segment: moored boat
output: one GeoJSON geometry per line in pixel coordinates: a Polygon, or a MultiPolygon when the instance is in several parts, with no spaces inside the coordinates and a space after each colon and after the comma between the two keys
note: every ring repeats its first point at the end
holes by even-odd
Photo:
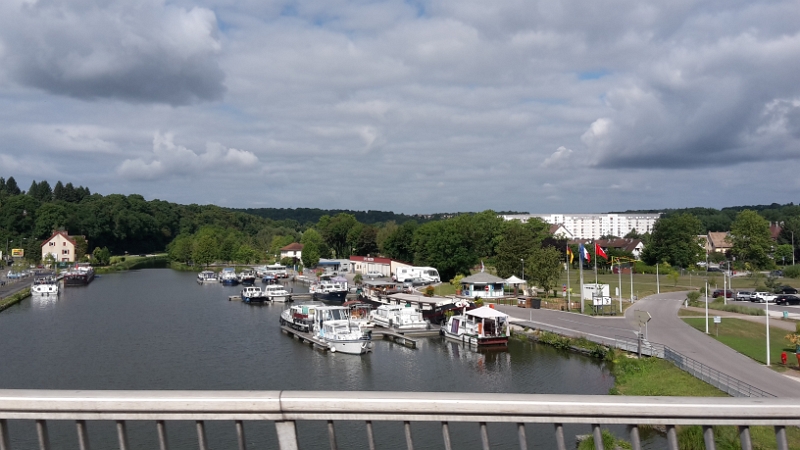
{"type": "Polygon", "coordinates": [[[402,331],[430,329],[430,322],[423,319],[422,313],[415,307],[410,305],[382,305],[371,312],[370,319],[375,325],[387,328],[393,328],[402,331]]]}
{"type": "Polygon", "coordinates": [[[255,284],[256,278],[255,270],[251,269],[246,269],[238,274],[238,279],[241,284],[245,286],[251,286],[255,284]]]}
{"type": "Polygon", "coordinates": [[[95,276],[94,270],[91,265],[83,263],[78,263],[71,269],[64,274],[64,282],[65,286],[82,286],[87,285],[92,282],[95,276]]]}
{"type": "Polygon", "coordinates": [[[59,286],[57,278],[53,276],[47,276],[45,277],[41,277],[34,279],[33,285],[31,287],[31,291],[32,295],[45,296],[57,296],[59,293],[59,286]]]}
{"type": "Polygon", "coordinates": [[[315,323],[314,328],[317,337],[327,343],[328,347],[331,352],[338,352],[359,355],[371,350],[373,345],[369,334],[364,332],[358,327],[350,323],[350,311],[348,307],[340,306],[323,306],[317,308],[314,320],[315,323]]]}
{"type": "Polygon", "coordinates": [[[264,286],[264,294],[267,300],[274,302],[287,302],[291,301],[291,294],[287,291],[281,285],[277,284],[272,284],[264,286]]]}
{"type": "Polygon", "coordinates": [[[342,278],[327,280],[323,280],[310,286],[309,291],[315,300],[321,300],[333,302],[345,302],[348,293],[347,280],[342,278]]]}
{"type": "Polygon", "coordinates": [[[311,301],[291,305],[290,307],[283,310],[280,317],[280,324],[289,326],[300,331],[309,333],[313,331],[314,321],[316,314],[316,309],[325,305],[324,303],[316,301],[311,301]]]}
{"type": "Polygon", "coordinates": [[[247,286],[242,289],[241,294],[241,298],[243,302],[248,303],[263,303],[267,298],[267,297],[260,287],[254,286],[247,286]]]}
{"type": "Polygon", "coordinates": [[[197,277],[197,282],[200,284],[210,283],[213,282],[217,282],[217,276],[215,272],[210,270],[206,270],[199,273],[197,277]]]}
{"type": "Polygon", "coordinates": [[[486,306],[471,310],[465,310],[460,314],[451,316],[441,329],[441,333],[448,339],[464,343],[474,347],[499,346],[508,346],[509,328],[508,315],[486,306]]]}
{"type": "Polygon", "coordinates": [[[230,286],[234,286],[239,284],[239,280],[235,272],[235,269],[231,268],[223,268],[219,275],[219,280],[223,285],[230,286]]]}

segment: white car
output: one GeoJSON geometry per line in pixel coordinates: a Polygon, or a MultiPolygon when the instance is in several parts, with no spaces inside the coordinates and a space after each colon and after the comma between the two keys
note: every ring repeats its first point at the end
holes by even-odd
{"type": "Polygon", "coordinates": [[[751,295],[754,294],[750,291],[737,291],[735,298],[738,301],[748,301],[751,299],[751,295]]]}
{"type": "Polygon", "coordinates": [[[754,301],[761,303],[774,303],[777,296],[767,292],[759,291],[753,293],[754,301]]]}
{"type": "Polygon", "coordinates": [[[384,274],[382,272],[376,271],[369,271],[371,272],[367,272],[366,276],[370,278],[379,278],[384,277],[384,274]]]}

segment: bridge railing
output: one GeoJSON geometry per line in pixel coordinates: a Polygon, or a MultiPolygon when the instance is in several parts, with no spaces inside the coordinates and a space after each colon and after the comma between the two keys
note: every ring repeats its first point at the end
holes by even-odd
{"type": "Polygon", "coordinates": [[[787,450],[786,427],[800,425],[800,403],[796,399],[663,397],[645,397],[420,392],[326,391],[86,391],[0,390],[0,450],[12,450],[9,422],[21,420],[35,421],[40,450],[51,449],[47,424],[52,421],[74,421],[78,446],[82,450],[90,449],[87,421],[111,421],[115,426],[120,450],[129,449],[126,421],[150,421],[161,450],[168,450],[167,427],[171,421],[195,421],[198,449],[207,450],[206,423],[213,421],[227,421],[235,428],[237,442],[232,442],[225,448],[247,449],[243,423],[253,421],[273,421],[275,430],[275,442],[267,448],[298,450],[298,423],[307,422],[325,422],[331,450],[337,448],[335,423],[342,421],[364,423],[364,443],[358,447],[375,449],[373,422],[386,421],[403,424],[406,448],[414,449],[412,424],[423,422],[440,424],[443,448],[451,450],[450,423],[470,422],[475,424],[484,450],[491,448],[487,423],[515,423],[520,449],[527,449],[526,424],[551,424],[558,450],[566,450],[564,424],[585,424],[595,438],[595,449],[602,449],[601,427],[612,425],[628,425],[633,449],[640,449],[639,426],[646,425],[665,427],[669,449],[678,449],[676,425],[702,425],[706,449],[714,449],[714,425],[737,425],[743,448],[751,448],[750,426],[774,426],[778,449],[787,450]]]}

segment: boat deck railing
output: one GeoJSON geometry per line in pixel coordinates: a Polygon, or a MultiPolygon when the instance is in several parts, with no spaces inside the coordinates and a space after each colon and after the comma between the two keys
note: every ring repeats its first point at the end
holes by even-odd
{"type": "MultiPolygon", "coordinates": [[[[450,424],[467,422],[474,424],[475,438],[485,450],[491,449],[488,423],[512,423],[520,449],[528,449],[526,426],[550,423],[557,449],[566,450],[565,424],[578,424],[594,437],[595,449],[602,449],[601,430],[610,425],[627,425],[632,449],[641,449],[639,428],[644,425],[664,428],[669,449],[678,450],[677,425],[701,425],[706,449],[715,449],[714,425],[737,425],[742,449],[751,449],[750,426],[773,426],[778,449],[787,450],[786,427],[800,426],[800,403],[797,399],[751,398],[645,397],[565,395],[418,392],[328,391],[94,391],[0,390],[0,450],[12,450],[12,443],[17,443],[17,436],[10,436],[10,423],[17,421],[33,421],[36,430],[30,429],[42,450],[51,449],[47,423],[54,421],[74,421],[78,449],[89,450],[91,437],[87,422],[104,421],[114,423],[120,450],[127,450],[130,446],[126,423],[130,421],[152,422],[152,432],[161,450],[168,450],[168,425],[174,421],[191,421],[195,423],[197,449],[204,450],[210,448],[205,426],[210,422],[228,422],[235,431],[235,441],[223,447],[246,450],[245,423],[270,421],[274,426],[274,442],[266,448],[298,450],[298,423],[315,422],[326,433],[331,449],[337,449],[336,423],[351,422],[363,424],[363,442],[358,448],[376,449],[373,422],[392,422],[402,427],[406,448],[414,449],[413,428],[421,422],[436,423],[441,429],[441,446],[448,450],[452,448],[450,424]]],[[[58,446],[72,448],[74,444],[65,443],[58,446]]]]}

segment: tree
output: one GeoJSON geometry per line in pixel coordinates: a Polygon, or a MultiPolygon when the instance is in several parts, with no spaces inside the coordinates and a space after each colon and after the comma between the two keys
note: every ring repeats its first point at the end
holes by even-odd
{"type": "Polygon", "coordinates": [[[102,266],[110,264],[110,258],[111,254],[107,247],[99,248],[101,247],[97,247],[92,251],[93,259],[93,263],[102,266]]]}
{"type": "Polygon", "coordinates": [[[522,270],[522,260],[531,261],[531,256],[537,248],[540,248],[541,243],[536,238],[531,228],[526,226],[517,220],[513,220],[505,224],[497,249],[495,264],[498,276],[505,278],[515,275],[519,277],[523,277],[522,270]]]}
{"type": "Polygon", "coordinates": [[[451,279],[457,274],[469,274],[470,269],[480,260],[473,247],[473,241],[469,238],[468,222],[457,218],[431,222],[418,227],[414,235],[413,245],[414,251],[414,264],[421,266],[431,266],[437,268],[442,279],[451,279]]]}
{"type": "Polygon", "coordinates": [[[88,252],[88,243],[84,236],[73,236],[75,243],[75,261],[81,261],[88,252]]]}
{"type": "Polygon", "coordinates": [[[348,244],[348,233],[358,222],[352,214],[340,213],[333,217],[323,216],[320,220],[318,227],[320,233],[329,247],[333,250],[337,258],[347,258],[351,255],[351,250],[348,244]]]}
{"type": "Polygon", "coordinates": [[[316,266],[320,258],[320,246],[324,245],[323,238],[315,229],[312,228],[305,231],[301,239],[301,243],[303,244],[303,249],[301,255],[301,259],[304,267],[311,268],[316,266]]]}
{"type": "Polygon", "coordinates": [[[167,247],[168,255],[171,260],[189,264],[192,258],[193,241],[191,235],[179,234],[167,247]]]}
{"type": "Polygon", "coordinates": [[[774,243],[771,238],[769,227],[769,222],[754,211],[750,210],[744,210],[738,214],[731,226],[730,239],[732,246],[732,254],[740,261],[751,264],[755,269],[768,268],[771,262],[769,257],[774,243]]]}
{"type": "Polygon", "coordinates": [[[218,251],[218,246],[216,241],[213,236],[207,233],[204,233],[198,237],[194,244],[192,251],[193,258],[196,263],[207,266],[217,259],[218,251]]]}
{"type": "Polygon", "coordinates": [[[678,215],[660,218],[654,225],[652,234],[642,253],[642,258],[647,264],[652,265],[663,262],[668,262],[671,266],[691,267],[704,258],[704,250],[698,237],[702,232],[702,223],[694,216],[689,214],[678,215]]]}
{"type": "Polygon", "coordinates": [[[416,221],[411,220],[404,223],[395,229],[392,233],[385,237],[381,249],[382,253],[387,257],[401,261],[410,262],[414,261],[414,249],[413,244],[414,236],[418,226],[416,221]]]}
{"type": "Polygon", "coordinates": [[[782,265],[791,264],[792,260],[792,255],[793,249],[791,244],[782,244],[775,247],[774,258],[776,262],[780,262],[782,265]]]}
{"type": "Polygon", "coordinates": [[[552,289],[558,284],[562,270],[562,264],[561,253],[556,249],[552,247],[548,247],[535,250],[530,258],[530,262],[526,267],[526,272],[529,273],[529,277],[539,287],[549,294],[552,289]]]}

